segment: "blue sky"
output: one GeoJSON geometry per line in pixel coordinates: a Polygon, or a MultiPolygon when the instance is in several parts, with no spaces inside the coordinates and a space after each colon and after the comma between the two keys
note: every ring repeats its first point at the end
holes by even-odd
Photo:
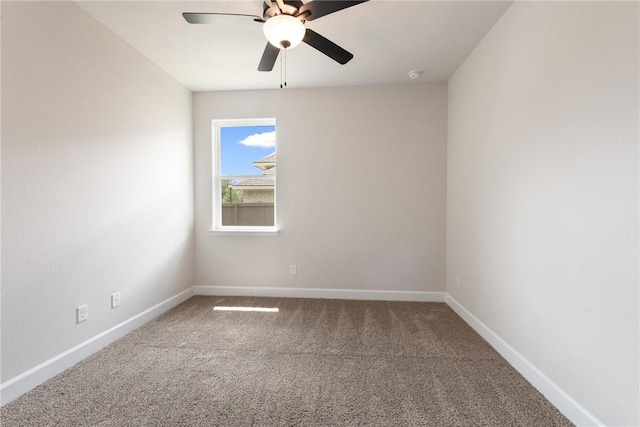
{"type": "Polygon", "coordinates": [[[221,175],[232,175],[261,174],[261,170],[253,166],[253,162],[267,156],[275,151],[275,126],[265,126],[225,127],[221,128],[221,175]]]}

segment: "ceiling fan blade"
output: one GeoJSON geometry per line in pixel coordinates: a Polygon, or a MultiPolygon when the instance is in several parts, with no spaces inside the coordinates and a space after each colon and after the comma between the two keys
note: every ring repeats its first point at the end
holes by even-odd
{"type": "Polygon", "coordinates": [[[354,1],[332,0],[314,0],[300,7],[299,12],[300,16],[306,12],[310,14],[304,20],[310,21],[332,13],[344,9],[366,2],[367,0],[354,1]]]}
{"type": "Polygon", "coordinates": [[[280,49],[277,48],[270,43],[267,43],[258,67],[258,71],[271,71],[273,68],[277,59],[280,49]]]}
{"type": "Polygon", "coordinates": [[[252,21],[259,22],[264,22],[259,16],[242,14],[220,13],[203,13],[185,12],[181,14],[187,22],[193,24],[238,24],[252,22],[252,21]]]}
{"type": "Polygon", "coordinates": [[[350,61],[354,55],[319,34],[308,28],[307,27],[303,41],[307,44],[328,56],[343,65],[350,61]]]}

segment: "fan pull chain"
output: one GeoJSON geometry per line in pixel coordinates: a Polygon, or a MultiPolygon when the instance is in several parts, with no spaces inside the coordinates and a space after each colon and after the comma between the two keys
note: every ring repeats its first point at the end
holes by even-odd
{"type": "Polygon", "coordinates": [[[283,53],[280,57],[280,88],[282,89],[286,87],[287,86],[286,77],[286,55],[287,49],[285,48],[281,50],[283,51],[283,53]]]}
{"type": "MultiPolygon", "coordinates": [[[[283,86],[283,55],[280,55],[280,87],[282,90],[283,86]]],[[[284,49],[285,51],[287,50],[285,49],[284,49]]]]}

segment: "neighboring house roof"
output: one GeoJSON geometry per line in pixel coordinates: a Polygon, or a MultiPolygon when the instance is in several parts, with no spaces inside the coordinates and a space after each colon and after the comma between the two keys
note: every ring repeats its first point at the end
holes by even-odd
{"type": "Polygon", "coordinates": [[[245,180],[240,183],[233,185],[233,188],[239,190],[251,190],[268,189],[273,190],[273,181],[271,180],[260,179],[254,178],[256,179],[249,179],[245,180]]]}
{"type": "MultiPolygon", "coordinates": [[[[241,190],[273,189],[274,183],[272,179],[250,178],[233,185],[233,188],[241,190]]],[[[275,152],[253,163],[257,167],[263,170],[262,175],[276,175],[276,169],[275,162],[276,158],[276,154],[275,152]]]]}
{"type": "Polygon", "coordinates": [[[276,161],[276,154],[275,152],[258,160],[254,162],[253,161],[254,166],[263,170],[267,170],[275,167],[276,161]]]}

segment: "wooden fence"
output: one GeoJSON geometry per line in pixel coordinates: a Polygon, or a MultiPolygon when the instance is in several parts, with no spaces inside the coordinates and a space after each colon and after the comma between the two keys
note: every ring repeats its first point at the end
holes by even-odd
{"type": "Polygon", "coordinates": [[[274,203],[223,203],[222,208],[222,226],[274,226],[274,203]]]}

